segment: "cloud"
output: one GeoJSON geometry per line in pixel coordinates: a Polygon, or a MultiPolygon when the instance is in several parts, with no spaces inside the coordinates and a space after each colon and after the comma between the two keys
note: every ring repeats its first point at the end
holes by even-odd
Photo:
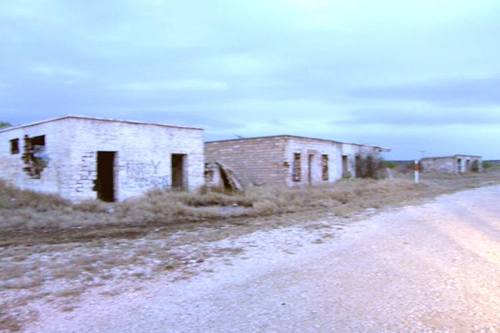
{"type": "Polygon", "coordinates": [[[434,105],[455,106],[500,106],[500,75],[495,75],[487,78],[473,78],[417,83],[402,84],[355,89],[350,92],[351,96],[361,98],[371,99],[420,101],[429,103],[434,105]]]}
{"type": "Polygon", "coordinates": [[[455,125],[490,125],[495,124],[500,126],[500,107],[496,108],[434,108],[426,106],[412,107],[403,109],[392,108],[382,109],[378,108],[370,109],[356,109],[349,111],[347,118],[333,123],[354,126],[362,124],[399,126],[397,127],[409,127],[421,126],[430,127],[443,127],[455,125]]]}
{"type": "Polygon", "coordinates": [[[55,79],[74,80],[86,78],[90,75],[87,72],[79,69],[73,68],[56,66],[46,65],[35,65],[31,67],[30,66],[29,71],[37,75],[51,78],[55,79]]]}
{"type": "Polygon", "coordinates": [[[482,126],[497,126],[500,100],[498,56],[500,49],[497,37],[500,33],[500,3],[496,0],[473,2],[466,0],[421,1],[265,0],[246,1],[150,0],[65,1],[57,0],[2,0],[0,4],[0,33],[3,45],[0,55],[0,84],[6,85],[0,100],[0,117],[14,123],[37,120],[66,113],[74,113],[201,126],[207,128],[207,137],[216,138],[286,133],[325,137],[347,141],[361,141],[394,147],[409,145],[412,135],[419,138],[430,137],[452,150],[453,140],[437,140],[437,131],[444,137],[460,137],[462,129],[479,134],[477,138],[470,134],[471,141],[479,143],[492,135],[479,133],[482,126]]]}
{"type": "Polygon", "coordinates": [[[160,81],[138,82],[132,82],[110,86],[110,89],[137,92],[154,93],[170,91],[170,92],[181,91],[210,91],[217,92],[229,90],[229,85],[225,82],[212,80],[190,79],[183,79],[181,80],[168,80],[160,81]]]}

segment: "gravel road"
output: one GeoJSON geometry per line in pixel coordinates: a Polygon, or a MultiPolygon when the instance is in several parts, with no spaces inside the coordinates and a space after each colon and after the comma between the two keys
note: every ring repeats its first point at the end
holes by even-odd
{"type": "Polygon", "coordinates": [[[41,318],[26,328],[28,332],[315,332],[500,332],[500,186],[494,186],[443,196],[428,204],[390,210],[343,227],[328,219],[314,222],[315,228],[286,228],[264,233],[257,233],[225,241],[232,246],[241,245],[246,251],[232,259],[200,263],[200,274],[190,279],[169,282],[159,279],[153,282],[144,282],[143,289],[111,297],[91,291],[83,298],[79,307],[72,312],[63,312],[45,305],[39,309],[41,318]]]}

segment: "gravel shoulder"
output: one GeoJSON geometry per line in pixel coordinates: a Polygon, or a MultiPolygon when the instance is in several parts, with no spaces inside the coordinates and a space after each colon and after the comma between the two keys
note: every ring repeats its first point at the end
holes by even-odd
{"type": "Polygon", "coordinates": [[[334,331],[347,332],[500,332],[500,204],[500,186],[493,186],[442,196],[427,204],[394,209],[347,225],[339,225],[338,219],[325,218],[311,223],[224,239],[212,245],[222,248],[246,248],[242,253],[228,257],[211,258],[196,265],[200,273],[188,279],[159,279],[129,286],[114,286],[128,289],[117,295],[93,289],[82,295],[79,306],[70,313],[42,302],[38,306],[39,318],[25,328],[27,332],[326,332],[334,331]]]}

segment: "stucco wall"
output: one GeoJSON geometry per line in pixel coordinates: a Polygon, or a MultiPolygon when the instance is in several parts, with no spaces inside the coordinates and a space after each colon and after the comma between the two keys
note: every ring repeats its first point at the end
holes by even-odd
{"type": "Polygon", "coordinates": [[[332,183],[342,178],[341,151],[341,144],[337,143],[312,139],[308,139],[290,138],[286,147],[286,160],[290,166],[286,177],[288,186],[313,185],[318,185],[332,183]],[[301,174],[300,181],[294,181],[292,177],[293,169],[294,153],[301,153],[301,174]],[[322,159],[322,155],[328,155],[328,180],[323,180],[322,159]],[[309,172],[309,156],[312,156],[311,170],[309,172]]]}
{"type": "Polygon", "coordinates": [[[471,172],[472,170],[474,161],[477,161],[478,166],[480,172],[482,169],[482,159],[476,156],[460,155],[453,156],[445,157],[427,158],[423,159],[421,161],[423,172],[429,171],[433,171],[451,173],[458,173],[471,172]]]}
{"type": "Polygon", "coordinates": [[[171,184],[171,154],[186,154],[185,176],[187,189],[196,190],[204,184],[203,130],[143,124],[138,124],[74,118],[67,118],[47,123],[0,133],[1,148],[0,153],[0,178],[5,179],[19,187],[38,191],[55,193],[74,201],[96,198],[96,193],[93,189],[97,173],[97,151],[116,152],[115,167],[115,195],[117,200],[123,200],[127,198],[140,195],[153,188],[169,188],[171,184]],[[50,160],[40,179],[31,179],[23,170],[22,153],[11,156],[9,140],[16,137],[21,139],[24,134],[46,136],[47,154],[50,160]]]}

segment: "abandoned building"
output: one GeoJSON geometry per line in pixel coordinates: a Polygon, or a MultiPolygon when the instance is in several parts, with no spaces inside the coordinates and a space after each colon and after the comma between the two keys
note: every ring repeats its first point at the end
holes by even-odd
{"type": "Polygon", "coordinates": [[[0,179],[20,188],[41,192],[57,194],[72,201],[79,201],[98,198],[104,201],[119,201],[142,194],[149,190],[159,188],[172,188],[194,190],[201,188],[204,184],[204,166],[203,129],[142,122],[124,121],[76,116],[65,116],[58,118],[0,130],[0,179]]]}
{"type": "Polygon", "coordinates": [[[422,171],[424,172],[432,171],[452,173],[478,172],[482,170],[482,156],[464,155],[452,155],[454,156],[432,157],[424,158],[420,160],[422,171]]]}
{"type": "MultiPolygon", "coordinates": [[[[380,147],[346,143],[329,140],[287,135],[224,140],[208,142],[205,145],[205,158],[208,163],[220,163],[230,170],[243,185],[284,185],[290,187],[304,185],[318,185],[332,183],[344,177],[354,177],[359,176],[358,167],[361,159],[370,156],[377,158],[384,152],[389,150],[380,147]]],[[[212,174],[208,174],[206,178],[208,184],[214,181],[212,174]]]]}

